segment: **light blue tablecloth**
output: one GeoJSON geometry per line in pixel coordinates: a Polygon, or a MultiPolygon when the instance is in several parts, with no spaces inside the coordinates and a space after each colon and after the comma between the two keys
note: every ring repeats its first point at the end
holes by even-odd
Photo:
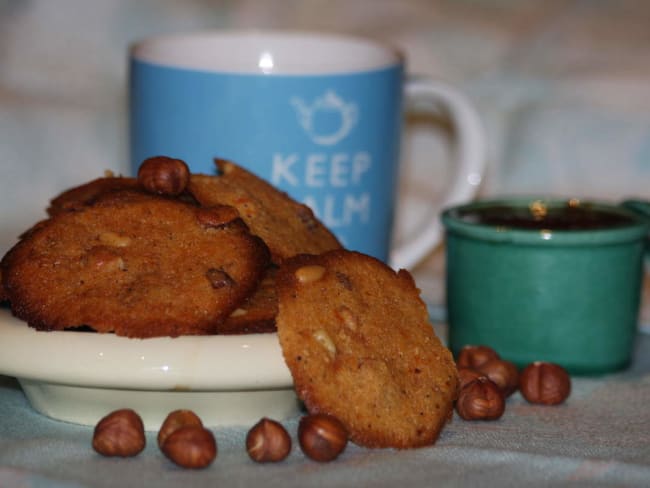
{"type": "Polygon", "coordinates": [[[245,437],[248,426],[213,429],[218,443],[218,457],[210,467],[201,471],[182,470],[170,462],[158,451],[154,432],[147,433],[147,448],[138,457],[127,459],[104,458],[91,449],[92,428],[51,420],[33,411],[14,379],[0,377],[0,487],[94,487],[251,486],[268,488],[318,486],[349,487],[493,486],[506,487],[570,486],[583,487],[650,486],[650,336],[642,334],[639,338],[633,366],[626,371],[598,378],[574,377],[572,395],[565,404],[555,407],[531,406],[517,393],[508,400],[506,412],[500,420],[492,422],[467,422],[455,416],[434,446],[415,450],[367,449],[350,444],[341,457],[330,464],[320,464],[305,458],[296,442],[297,418],[283,421],[294,439],[293,451],[286,461],[275,465],[259,465],[250,460],[245,452],[245,437]]]}

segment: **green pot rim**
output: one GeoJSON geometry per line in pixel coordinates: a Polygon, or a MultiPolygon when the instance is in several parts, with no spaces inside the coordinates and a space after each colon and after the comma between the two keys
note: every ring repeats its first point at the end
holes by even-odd
{"type": "Polygon", "coordinates": [[[581,230],[556,230],[518,229],[463,221],[457,216],[460,212],[479,209],[496,205],[502,206],[527,207],[533,202],[539,201],[550,207],[566,206],[570,199],[547,198],[541,197],[516,197],[511,198],[487,199],[452,207],[443,211],[441,219],[447,233],[485,241],[507,243],[552,246],[580,246],[589,245],[594,246],[616,244],[644,240],[650,231],[650,219],[632,211],[620,205],[590,200],[586,201],[580,201],[580,205],[587,205],[591,208],[620,214],[630,218],[630,224],[614,228],[581,230]]]}

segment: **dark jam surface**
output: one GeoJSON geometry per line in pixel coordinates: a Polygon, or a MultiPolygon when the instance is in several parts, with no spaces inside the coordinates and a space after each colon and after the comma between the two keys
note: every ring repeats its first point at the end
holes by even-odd
{"type": "Polygon", "coordinates": [[[457,214],[464,222],[517,229],[544,230],[591,230],[613,228],[628,226],[635,223],[635,220],[623,214],[594,208],[587,205],[544,206],[541,202],[534,202],[528,207],[516,207],[504,205],[498,205],[461,211],[457,214]]]}

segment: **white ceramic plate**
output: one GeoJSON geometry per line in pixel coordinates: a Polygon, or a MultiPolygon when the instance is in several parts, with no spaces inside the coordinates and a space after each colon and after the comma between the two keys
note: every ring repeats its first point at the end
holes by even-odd
{"type": "Polygon", "coordinates": [[[279,420],[298,413],[299,405],[293,389],[292,378],[283,358],[276,334],[257,334],[230,336],[188,336],[173,338],[132,339],[106,334],[66,331],[46,332],[36,331],[11,315],[9,309],[1,308],[0,313],[0,374],[17,377],[31,404],[37,411],[56,419],[92,426],[108,412],[121,407],[133,408],[141,415],[148,430],[157,430],[168,413],[177,408],[193,409],[208,426],[225,425],[252,425],[265,415],[279,420]]]}

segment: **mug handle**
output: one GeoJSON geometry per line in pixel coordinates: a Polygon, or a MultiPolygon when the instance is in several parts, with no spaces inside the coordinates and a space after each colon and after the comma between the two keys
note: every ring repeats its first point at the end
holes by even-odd
{"type": "MultiPolygon", "coordinates": [[[[486,161],[486,152],[485,133],[479,115],[467,98],[457,90],[446,84],[424,78],[409,78],[405,84],[405,99],[407,104],[417,103],[424,111],[436,116],[446,115],[455,129],[456,137],[456,173],[454,179],[450,182],[442,199],[441,206],[443,208],[471,200],[476,194],[483,178],[486,161]]],[[[415,265],[427,255],[442,240],[443,231],[438,212],[434,212],[430,217],[421,230],[414,238],[396,248],[391,250],[389,262],[394,269],[409,268],[415,265]]]]}

